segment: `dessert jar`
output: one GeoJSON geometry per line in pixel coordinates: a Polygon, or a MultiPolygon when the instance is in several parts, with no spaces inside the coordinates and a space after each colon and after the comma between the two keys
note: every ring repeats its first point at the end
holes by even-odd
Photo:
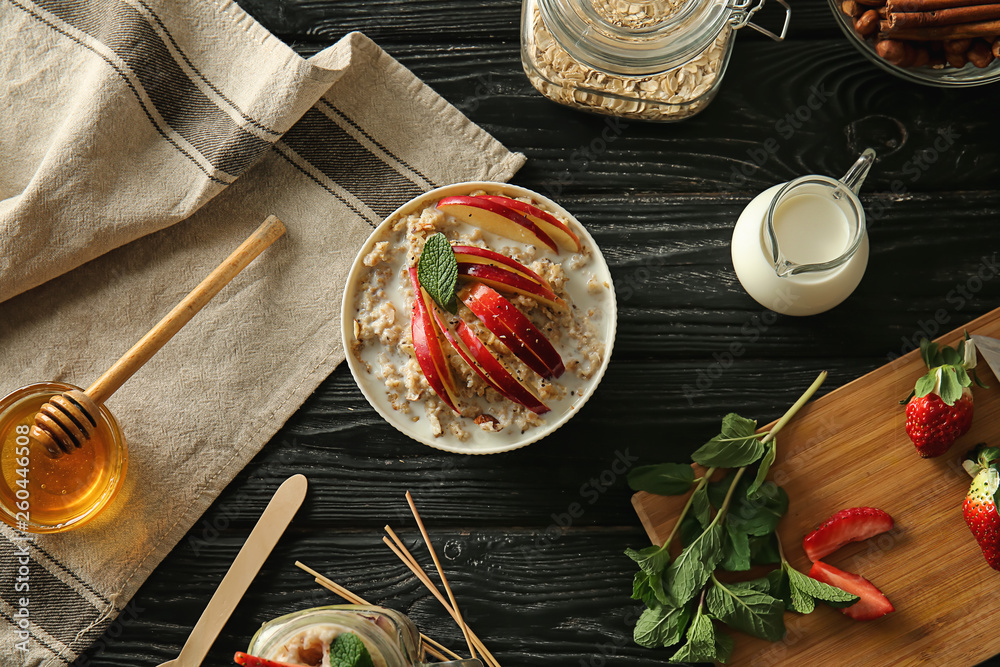
{"type": "Polygon", "coordinates": [[[625,0],[523,0],[521,20],[521,56],[524,69],[533,86],[551,100],[585,111],[634,119],[666,122],[686,119],[703,110],[716,95],[732,53],[736,30],[748,25],[780,42],[785,37],[791,13],[785,0],[778,0],[786,9],[785,25],[778,35],[750,23],[751,16],[763,7],[764,0],[648,0],[636,3],[625,0]]]}
{"type": "Polygon", "coordinates": [[[307,665],[323,665],[323,656],[329,652],[329,646],[340,634],[354,633],[362,640],[371,655],[375,667],[414,667],[479,664],[473,661],[439,662],[429,663],[425,661],[419,633],[408,617],[393,610],[371,605],[332,605],[303,610],[282,616],[265,623],[251,640],[247,653],[261,658],[307,665]]]}
{"type": "Polygon", "coordinates": [[[52,458],[44,447],[34,444],[29,436],[30,428],[39,409],[56,394],[80,388],[65,383],[47,382],[25,386],[0,399],[0,520],[21,531],[35,533],[53,533],[78,528],[98,515],[114,498],[120,489],[127,470],[127,450],[125,440],[115,418],[105,406],[100,406],[93,437],[79,449],[58,458],[52,458]]]}

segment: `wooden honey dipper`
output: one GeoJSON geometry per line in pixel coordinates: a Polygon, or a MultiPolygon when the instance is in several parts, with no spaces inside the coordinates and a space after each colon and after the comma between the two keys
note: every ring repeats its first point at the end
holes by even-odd
{"type": "Polygon", "coordinates": [[[97,418],[102,404],[109,398],[229,282],[286,231],[281,221],[272,215],[172,310],[122,357],[84,392],[77,390],[67,391],[55,396],[39,409],[29,436],[54,458],[70,453],[89,441],[98,423],[97,418]]]}

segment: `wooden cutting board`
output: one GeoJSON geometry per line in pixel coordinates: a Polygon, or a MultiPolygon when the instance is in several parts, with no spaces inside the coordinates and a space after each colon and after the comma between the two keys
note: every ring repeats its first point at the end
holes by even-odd
{"type": "MultiPolygon", "coordinates": [[[[904,409],[898,402],[907,396],[918,377],[927,372],[916,350],[806,405],[778,436],[778,456],[769,478],[784,487],[790,498],[790,508],[777,529],[788,559],[799,571],[808,572],[810,564],[801,547],[802,538],[830,515],[843,508],[858,506],[880,507],[894,517],[897,526],[887,534],[845,547],[823,561],[868,578],[888,596],[897,611],[875,621],[858,622],[821,603],[810,616],[786,612],[786,640],[772,643],[732,631],[737,643],[730,665],[914,665],[969,666],[1000,653],[1000,632],[995,632],[1000,605],[1000,573],[989,568],[964,521],[961,506],[972,478],[960,467],[966,451],[981,441],[1000,445],[1000,383],[980,355],[977,372],[989,389],[974,388],[975,414],[972,429],[941,458],[920,459],[904,430],[904,409]]],[[[639,492],[631,500],[652,542],[663,544],[687,496],[665,497],[639,492]]],[[[999,308],[937,340],[955,346],[964,331],[1000,338],[999,308]]]]}

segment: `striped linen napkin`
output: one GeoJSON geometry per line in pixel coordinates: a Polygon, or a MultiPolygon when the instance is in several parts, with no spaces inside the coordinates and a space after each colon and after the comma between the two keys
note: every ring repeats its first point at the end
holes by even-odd
{"type": "Polygon", "coordinates": [[[0,3],[0,34],[11,36],[0,53],[0,140],[5,164],[0,169],[0,396],[31,382],[54,380],[87,387],[271,213],[284,220],[289,232],[241,274],[108,402],[129,440],[129,470],[123,490],[103,515],[76,531],[27,539],[16,530],[0,526],[0,657],[2,665],[62,665],[74,662],[108,627],[150,573],[224,488],[344,357],[339,335],[340,294],[356,250],[384,216],[419,192],[460,180],[506,180],[522,165],[524,156],[510,153],[360,33],[354,33],[310,59],[302,59],[230,1],[219,0],[179,3],[174,0],[5,0],[0,3]]]}

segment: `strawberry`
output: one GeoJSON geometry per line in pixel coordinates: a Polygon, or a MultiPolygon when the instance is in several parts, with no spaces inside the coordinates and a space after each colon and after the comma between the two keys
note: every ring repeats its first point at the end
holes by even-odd
{"type": "Polygon", "coordinates": [[[811,561],[815,562],[850,542],[860,541],[891,530],[894,524],[892,517],[881,509],[866,507],[856,507],[842,510],[836,513],[803,539],[803,548],[811,561]]]}
{"type": "Polygon", "coordinates": [[[839,610],[854,620],[873,620],[894,611],[894,607],[882,592],[864,577],[838,569],[821,561],[815,561],[808,575],[821,582],[834,586],[859,597],[860,601],[839,610]]]}
{"type": "Polygon", "coordinates": [[[256,657],[243,652],[236,652],[234,656],[234,662],[245,667],[300,667],[302,666],[256,657]]]}
{"type": "Polygon", "coordinates": [[[907,404],[905,425],[906,431],[921,457],[930,458],[944,454],[959,437],[967,432],[971,426],[973,415],[973,402],[971,389],[964,387],[960,398],[949,405],[937,393],[931,393],[921,397],[914,396],[907,404]]]}
{"type": "Polygon", "coordinates": [[[1000,448],[981,448],[975,461],[964,461],[963,466],[974,478],[963,504],[963,514],[966,522],[977,541],[987,562],[993,569],[1000,570],[1000,515],[997,510],[996,499],[997,490],[1000,485],[1000,475],[995,465],[1000,456],[1000,448]]]}
{"type": "Polygon", "coordinates": [[[966,334],[966,339],[960,342],[957,349],[923,340],[920,347],[921,355],[928,369],[927,373],[916,382],[914,390],[906,404],[906,415],[905,428],[919,455],[926,458],[939,456],[945,453],[958,438],[966,433],[971,426],[973,415],[973,401],[970,386],[974,378],[978,386],[983,386],[975,375],[976,353],[974,344],[966,334]]]}

